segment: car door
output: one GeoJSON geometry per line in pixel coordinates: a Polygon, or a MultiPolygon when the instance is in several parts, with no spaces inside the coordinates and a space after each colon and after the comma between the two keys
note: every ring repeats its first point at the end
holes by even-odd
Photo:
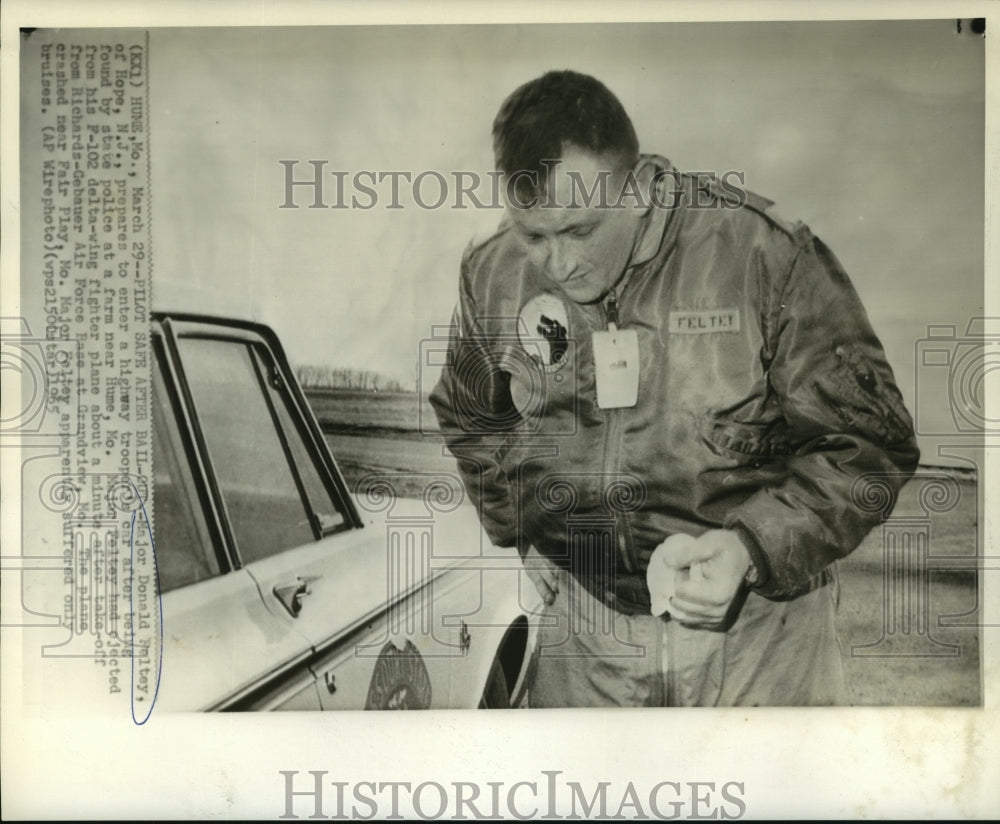
{"type": "Polygon", "coordinates": [[[163,652],[157,703],[159,710],[221,709],[253,703],[259,706],[311,709],[320,708],[315,681],[307,664],[309,644],[301,634],[282,632],[261,597],[259,587],[247,570],[235,563],[223,539],[223,525],[211,500],[204,457],[196,447],[174,360],[170,358],[162,326],[156,324],[153,331],[153,362],[154,538],[163,620],[163,652]]]}
{"type": "MultiPolygon", "coordinates": [[[[163,351],[176,391],[175,406],[192,443],[220,565],[230,571],[229,619],[256,627],[226,627],[216,645],[243,644],[239,661],[232,662],[233,646],[219,658],[258,676],[257,686],[245,678],[216,705],[226,708],[416,708],[477,705],[502,639],[522,611],[517,601],[517,554],[509,550],[502,586],[487,586],[483,571],[457,569],[475,557],[483,538],[472,507],[444,516],[413,501],[396,500],[361,517],[277,341],[265,327],[182,316],[162,319],[163,351]]],[[[209,607],[200,600],[202,583],[194,581],[173,598],[172,624],[205,639],[201,621],[209,607]]],[[[515,677],[520,671],[520,658],[508,665],[515,677]]],[[[205,544],[209,538],[201,537],[184,545],[205,544]]]]}
{"type": "Polygon", "coordinates": [[[168,328],[196,436],[204,455],[227,546],[231,548],[234,566],[255,583],[268,614],[273,646],[303,639],[303,655],[311,651],[323,680],[320,688],[323,708],[372,708],[395,702],[412,709],[447,705],[451,673],[436,665],[431,678],[419,651],[432,655],[441,644],[460,660],[462,651],[459,625],[434,633],[432,623],[432,583],[447,571],[431,568],[429,546],[393,548],[385,542],[385,531],[363,529],[326,448],[276,342],[253,328],[215,325],[191,319],[172,319],[168,328]],[[398,651],[427,681],[402,700],[399,693],[383,701],[371,684],[397,648],[387,640],[392,633],[400,642],[398,651]]]}

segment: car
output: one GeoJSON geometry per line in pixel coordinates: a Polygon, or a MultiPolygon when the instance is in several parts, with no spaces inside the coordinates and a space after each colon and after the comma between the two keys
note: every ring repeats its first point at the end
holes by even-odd
{"type": "Polygon", "coordinates": [[[522,569],[516,550],[496,548],[487,539],[456,475],[429,476],[420,498],[398,497],[395,473],[372,473],[350,489],[274,332],[261,323],[161,311],[152,318],[154,483],[151,522],[160,604],[161,657],[152,661],[155,689],[145,691],[158,711],[504,708],[524,705],[541,602],[522,569]]]}

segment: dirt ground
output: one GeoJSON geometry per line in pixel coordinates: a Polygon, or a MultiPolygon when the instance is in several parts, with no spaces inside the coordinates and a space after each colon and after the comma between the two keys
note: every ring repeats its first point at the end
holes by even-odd
{"type": "Polygon", "coordinates": [[[839,564],[841,596],[837,627],[855,705],[978,706],[982,700],[980,655],[981,575],[977,575],[973,560],[983,552],[977,541],[978,486],[971,478],[954,481],[960,497],[953,511],[927,514],[918,503],[919,493],[937,471],[923,469],[902,491],[892,516],[882,527],[873,530],[858,549],[839,564]],[[903,531],[913,535],[926,529],[930,539],[925,560],[912,555],[902,564],[899,555],[886,550],[893,532],[903,531]]]}

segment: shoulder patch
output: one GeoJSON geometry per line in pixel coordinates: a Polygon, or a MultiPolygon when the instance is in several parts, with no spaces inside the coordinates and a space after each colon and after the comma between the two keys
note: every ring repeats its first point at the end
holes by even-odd
{"type": "Polygon", "coordinates": [[[528,352],[529,356],[548,372],[557,371],[566,365],[569,355],[569,314],[563,301],[554,293],[547,292],[536,295],[526,302],[520,311],[517,332],[522,348],[528,352]]]}

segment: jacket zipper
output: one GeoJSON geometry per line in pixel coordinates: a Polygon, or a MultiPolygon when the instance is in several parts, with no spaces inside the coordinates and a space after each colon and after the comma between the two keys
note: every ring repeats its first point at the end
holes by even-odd
{"type": "MultiPolygon", "coordinates": [[[[604,409],[606,426],[603,445],[602,472],[605,478],[611,476],[613,471],[618,469],[612,453],[612,445],[617,444],[620,438],[621,418],[621,408],[604,409]]],[[[612,516],[614,521],[617,544],[616,549],[627,572],[632,573],[635,568],[632,562],[627,539],[627,527],[619,513],[613,511],[612,516]]],[[[602,314],[606,328],[611,332],[617,329],[619,320],[617,299],[613,289],[606,300],[601,305],[602,314]]]]}

